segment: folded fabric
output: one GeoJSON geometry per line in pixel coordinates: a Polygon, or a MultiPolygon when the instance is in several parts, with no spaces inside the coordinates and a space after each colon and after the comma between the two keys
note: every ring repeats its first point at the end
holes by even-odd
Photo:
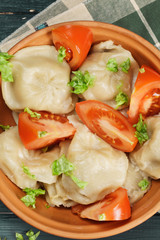
{"type": "Polygon", "coordinates": [[[160,4],[160,0],[120,0],[100,0],[102,1],[94,0],[58,0],[53,3],[44,10],[28,21],[13,33],[5,39],[0,43],[0,51],[7,51],[18,42],[30,34],[43,28],[57,23],[78,20],[84,20],[97,21],[109,23],[117,25],[123,27],[132,31],[136,33],[144,38],[150,42],[156,47],[160,50],[160,30],[158,22],[159,20],[160,4]]]}

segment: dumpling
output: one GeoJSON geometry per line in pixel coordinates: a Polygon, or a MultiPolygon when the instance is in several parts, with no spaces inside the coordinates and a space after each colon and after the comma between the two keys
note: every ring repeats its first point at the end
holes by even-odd
{"type": "Polygon", "coordinates": [[[148,117],[145,121],[145,122],[147,126],[147,130],[149,138],[149,140],[144,143],[141,147],[136,147],[136,148],[130,155],[130,157],[131,161],[136,163],[141,170],[148,174],[151,178],[155,179],[159,179],[160,177],[160,145],[159,147],[160,141],[160,116],[156,115],[158,116],[148,117]]]}
{"type": "Polygon", "coordinates": [[[87,182],[87,185],[82,189],[77,186],[72,180],[71,178],[63,174],[61,180],[61,184],[68,198],[77,203],[84,204],[89,204],[99,200],[103,198],[107,194],[113,191],[119,187],[123,185],[126,177],[128,165],[128,159],[124,153],[113,148],[107,143],[102,140],[97,136],[89,131],[85,125],[79,123],[78,126],[77,131],[74,136],[69,147],[67,155],[67,159],[75,165],[74,176],[83,181],[87,182]]]}
{"type": "Polygon", "coordinates": [[[64,61],[62,63],[58,62],[57,57],[58,53],[54,46],[42,45],[44,46],[39,46],[27,47],[23,49],[18,51],[11,60],[11,62],[13,65],[13,75],[14,81],[13,83],[7,82],[2,82],[2,89],[3,97],[5,101],[9,108],[15,111],[20,111],[27,107],[38,111],[43,110],[58,114],[64,114],[68,113],[74,109],[76,99],[72,98],[71,89],[67,84],[70,78],[70,68],[68,64],[64,61]]]}
{"type": "Polygon", "coordinates": [[[18,132],[18,128],[19,127],[15,126],[4,132],[0,136],[0,167],[7,176],[13,182],[18,186],[23,189],[27,187],[32,188],[36,188],[37,182],[41,182],[49,184],[55,183],[57,179],[57,176],[53,176],[52,173],[51,166],[52,162],[60,157],[60,154],[66,153],[69,144],[68,140],[65,147],[65,141],[58,146],[56,146],[49,151],[44,153],[40,150],[27,150],[23,145],[19,137],[18,132]],[[35,175],[35,180],[26,175],[23,170],[23,166],[27,167],[32,175],[35,175]]]}
{"type": "Polygon", "coordinates": [[[149,190],[151,182],[150,179],[147,174],[146,174],[142,171],[134,164],[129,162],[128,170],[127,172],[127,176],[124,184],[124,188],[127,189],[127,193],[131,204],[135,203],[136,202],[141,199],[148,190],[149,190]],[[148,181],[150,183],[148,187],[144,190],[141,190],[141,189],[138,185],[139,182],[144,179],[148,181]]]}
{"type": "Polygon", "coordinates": [[[55,207],[53,206],[61,207],[59,206],[70,207],[76,205],[76,203],[70,199],[63,187],[62,182],[62,176],[59,176],[57,179],[56,183],[50,184],[44,184],[44,187],[46,191],[46,200],[50,206],[55,207]]]}
{"type": "Polygon", "coordinates": [[[115,108],[116,104],[115,98],[117,94],[121,91],[128,95],[129,99],[130,98],[132,87],[132,82],[135,82],[138,73],[139,67],[137,63],[133,58],[130,52],[126,50],[119,45],[119,46],[114,45],[112,41],[107,41],[96,45],[92,48],[91,52],[86,59],[82,65],[79,70],[83,72],[88,71],[91,75],[95,77],[94,84],[93,86],[88,88],[84,93],[79,96],[86,100],[92,99],[101,101],[115,108]],[[106,65],[109,59],[115,58],[118,64],[120,64],[125,61],[129,58],[131,65],[128,73],[124,73],[120,68],[117,72],[112,72],[106,69],[106,65]]]}

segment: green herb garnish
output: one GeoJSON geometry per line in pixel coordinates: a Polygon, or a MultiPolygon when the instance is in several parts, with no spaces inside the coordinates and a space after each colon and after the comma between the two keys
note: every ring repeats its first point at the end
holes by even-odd
{"type": "Polygon", "coordinates": [[[35,206],[36,202],[36,197],[40,196],[38,195],[43,195],[45,194],[45,190],[40,189],[36,189],[26,188],[22,191],[26,192],[26,195],[25,196],[21,198],[21,202],[22,200],[27,207],[32,206],[33,208],[37,207],[35,206]]]}
{"type": "Polygon", "coordinates": [[[118,64],[115,58],[112,58],[108,60],[107,64],[106,68],[107,66],[107,70],[114,72],[118,72],[118,64]]]}
{"type": "Polygon", "coordinates": [[[28,240],[36,240],[40,234],[40,231],[35,234],[34,233],[32,230],[29,230],[26,234],[27,237],[28,235],[28,240]]]}
{"type": "Polygon", "coordinates": [[[14,55],[10,55],[7,53],[0,52],[0,67],[1,77],[3,81],[9,82],[13,82],[14,80],[13,81],[12,70],[12,64],[7,60],[10,60],[13,56],[14,55]]]}
{"type": "Polygon", "coordinates": [[[26,113],[31,114],[29,115],[33,118],[38,118],[38,120],[41,116],[41,114],[36,112],[34,112],[27,107],[24,109],[24,112],[28,112],[26,113]]]}
{"type": "Polygon", "coordinates": [[[9,125],[4,125],[0,124],[0,126],[3,130],[7,130],[11,128],[10,127],[9,125]]]}
{"type": "Polygon", "coordinates": [[[58,60],[59,62],[63,62],[63,60],[66,56],[66,49],[62,46],[61,45],[58,51],[58,60]]]}
{"type": "Polygon", "coordinates": [[[130,58],[128,58],[128,59],[120,64],[121,69],[123,72],[128,73],[128,72],[130,68],[130,58]]]}
{"type": "Polygon", "coordinates": [[[120,106],[127,104],[129,99],[128,100],[128,95],[125,93],[121,91],[116,95],[115,99],[116,103],[116,109],[120,106]]]}
{"type": "Polygon", "coordinates": [[[145,69],[144,68],[140,68],[139,71],[140,73],[144,73],[145,71],[145,69]]]}
{"type": "Polygon", "coordinates": [[[138,184],[138,185],[141,189],[143,191],[147,189],[149,185],[149,181],[146,179],[141,180],[138,184]]]}
{"type": "Polygon", "coordinates": [[[79,188],[83,189],[88,183],[80,180],[72,174],[73,170],[75,169],[74,165],[70,162],[68,160],[65,156],[64,153],[60,158],[54,161],[51,166],[52,170],[52,174],[54,175],[58,175],[58,176],[62,174],[62,173],[70,177],[71,177],[72,180],[76,183],[79,188]]]}
{"type": "Polygon", "coordinates": [[[141,146],[145,141],[147,141],[149,138],[147,131],[147,126],[144,122],[142,118],[142,114],[139,115],[139,119],[138,123],[133,125],[133,127],[137,128],[136,129],[135,136],[135,138],[136,136],[141,146]]]}
{"type": "Polygon", "coordinates": [[[36,180],[36,179],[35,175],[31,174],[29,169],[26,165],[25,167],[24,164],[22,166],[23,172],[27,175],[32,179],[36,180]]]}
{"type": "Polygon", "coordinates": [[[47,209],[50,208],[50,205],[46,204],[45,205],[45,206],[47,209]]]}
{"type": "Polygon", "coordinates": [[[44,153],[46,153],[48,150],[48,146],[45,147],[40,150],[44,153]]]}
{"type": "Polygon", "coordinates": [[[16,240],[24,240],[23,236],[24,235],[17,233],[14,235],[16,236],[16,240]]]}
{"type": "Polygon", "coordinates": [[[106,219],[106,215],[103,213],[98,216],[99,221],[107,220],[106,219]]]}
{"type": "Polygon", "coordinates": [[[48,132],[46,131],[38,131],[38,138],[41,138],[47,135],[48,132]]]}
{"type": "MultiPolygon", "coordinates": [[[[26,235],[28,238],[28,240],[36,240],[39,235],[40,235],[40,231],[35,234],[34,233],[32,230],[29,230],[26,234],[26,235]]],[[[16,240],[24,240],[23,235],[18,233],[16,233],[15,236],[16,236],[16,240]]]]}
{"type": "Polygon", "coordinates": [[[87,87],[92,87],[94,82],[95,77],[91,75],[90,75],[88,71],[85,71],[84,74],[79,70],[77,71],[73,71],[71,72],[75,75],[68,84],[70,86],[75,90],[70,91],[76,94],[80,94],[84,92],[89,88],[87,87]]]}

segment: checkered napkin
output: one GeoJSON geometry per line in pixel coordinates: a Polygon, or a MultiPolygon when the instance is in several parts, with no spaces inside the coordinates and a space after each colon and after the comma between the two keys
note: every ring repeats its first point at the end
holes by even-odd
{"type": "Polygon", "coordinates": [[[43,28],[57,23],[69,21],[80,20],[85,20],[98,21],[102,22],[111,23],[123,27],[132,31],[136,33],[144,38],[150,42],[156,47],[160,50],[160,0],[58,0],[53,3],[44,10],[28,21],[18,29],[12,34],[5,39],[0,43],[0,51],[4,52],[8,51],[11,47],[28,35],[43,28]]]}

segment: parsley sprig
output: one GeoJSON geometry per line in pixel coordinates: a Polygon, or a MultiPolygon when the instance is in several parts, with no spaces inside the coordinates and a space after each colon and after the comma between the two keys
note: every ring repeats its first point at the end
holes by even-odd
{"type": "Polygon", "coordinates": [[[138,185],[142,191],[146,190],[147,189],[149,185],[149,181],[146,179],[141,180],[138,184],[138,185]]]}
{"type": "MultiPolygon", "coordinates": [[[[35,233],[31,230],[29,230],[26,234],[26,235],[28,238],[28,240],[36,240],[40,234],[40,231],[36,233],[35,233]]],[[[24,240],[24,238],[22,234],[18,233],[16,233],[15,236],[16,236],[16,240],[24,240]]]]}
{"type": "Polygon", "coordinates": [[[118,72],[118,64],[115,58],[110,58],[107,63],[107,70],[114,72],[118,72]]]}
{"type": "Polygon", "coordinates": [[[128,73],[128,72],[130,68],[131,62],[130,63],[130,58],[126,58],[128,59],[124,61],[119,65],[118,64],[116,58],[110,58],[108,61],[106,66],[107,70],[114,72],[118,72],[119,68],[120,67],[123,72],[128,73]]]}
{"type": "Polygon", "coordinates": [[[62,156],[58,159],[53,162],[51,166],[52,170],[52,175],[58,175],[58,176],[62,174],[63,173],[68,176],[71,177],[72,180],[76,183],[79,188],[83,189],[88,183],[80,180],[76,177],[72,173],[75,168],[73,164],[70,162],[68,160],[65,155],[66,154],[62,154],[62,156]]]}
{"type": "Polygon", "coordinates": [[[36,189],[26,188],[23,190],[26,194],[25,196],[21,198],[21,202],[22,200],[27,207],[32,206],[33,208],[37,207],[35,206],[36,202],[36,197],[40,196],[38,195],[43,195],[45,194],[45,190],[40,189],[36,189]]]}
{"type": "Polygon", "coordinates": [[[31,173],[28,167],[26,165],[25,167],[23,163],[22,165],[22,168],[24,173],[27,175],[32,179],[36,180],[36,179],[35,175],[31,174],[31,173]]]}
{"type": "Polygon", "coordinates": [[[13,56],[14,55],[9,55],[9,54],[4,52],[0,52],[0,67],[1,77],[3,81],[8,82],[13,82],[12,69],[13,65],[7,60],[10,60],[13,56]]]}
{"type": "Polygon", "coordinates": [[[36,112],[33,112],[33,111],[28,108],[30,107],[26,107],[24,110],[24,112],[26,112],[33,118],[39,118],[37,119],[41,118],[41,114],[36,112]]]}
{"type": "Polygon", "coordinates": [[[86,70],[83,74],[82,71],[78,70],[79,71],[72,71],[72,72],[74,75],[70,82],[67,84],[73,88],[74,89],[70,91],[76,94],[80,94],[84,92],[89,88],[87,87],[92,87],[94,83],[95,76],[89,75],[91,74],[87,71],[86,70]]]}
{"type": "Polygon", "coordinates": [[[119,107],[127,104],[129,99],[127,94],[121,91],[116,95],[115,99],[116,103],[116,109],[119,107]]]}
{"type": "Polygon", "coordinates": [[[4,131],[10,129],[10,125],[4,125],[0,124],[0,129],[1,127],[4,131]]]}
{"type": "Polygon", "coordinates": [[[60,47],[58,51],[58,60],[59,62],[63,62],[63,61],[66,56],[66,51],[65,47],[61,46],[60,47]]]}
{"type": "Polygon", "coordinates": [[[128,72],[130,68],[130,58],[128,58],[128,59],[120,64],[121,69],[123,72],[128,73],[128,72]]]}
{"type": "Polygon", "coordinates": [[[147,141],[149,138],[147,131],[147,126],[144,122],[142,118],[142,114],[139,115],[139,119],[138,123],[133,125],[134,128],[135,126],[136,130],[135,135],[137,138],[141,146],[145,141],[147,141]]]}

